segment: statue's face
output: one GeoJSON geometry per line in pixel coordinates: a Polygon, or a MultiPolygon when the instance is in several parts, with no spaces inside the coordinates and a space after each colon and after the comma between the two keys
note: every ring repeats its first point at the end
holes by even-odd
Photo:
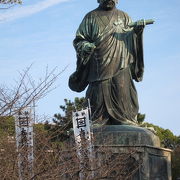
{"type": "Polygon", "coordinates": [[[114,8],[118,0],[99,0],[97,1],[101,4],[100,5],[103,9],[110,10],[114,8]]]}

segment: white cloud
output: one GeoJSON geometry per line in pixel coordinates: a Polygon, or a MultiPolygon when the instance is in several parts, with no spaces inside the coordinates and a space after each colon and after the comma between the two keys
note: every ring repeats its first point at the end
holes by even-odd
{"type": "Polygon", "coordinates": [[[0,14],[0,19],[1,23],[14,20],[20,18],[32,15],[33,14],[37,13],[46,9],[57,4],[69,1],[70,0],[45,0],[40,2],[39,2],[33,5],[25,6],[21,5],[23,6],[13,9],[11,9],[5,12],[0,14]]]}

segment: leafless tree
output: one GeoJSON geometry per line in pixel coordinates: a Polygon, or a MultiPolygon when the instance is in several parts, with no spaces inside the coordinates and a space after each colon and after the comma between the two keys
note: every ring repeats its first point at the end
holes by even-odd
{"type": "MultiPolygon", "coordinates": [[[[137,152],[132,150],[126,153],[114,153],[106,147],[95,147],[94,150],[93,167],[90,163],[86,147],[82,147],[83,165],[77,154],[76,147],[68,142],[63,144],[58,143],[54,143],[50,141],[51,137],[48,135],[40,131],[36,131],[35,136],[35,149],[34,153],[35,157],[34,164],[34,177],[29,177],[27,176],[26,180],[40,180],[44,179],[49,180],[79,180],[79,174],[83,173],[84,177],[83,180],[113,179],[114,180],[129,180],[138,170],[141,165],[141,161],[134,158],[137,152]]],[[[3,142],[1,139],[1,149],[3,145],[4,150],[0,152],[0,179],[4,180],[7,179],[18,179],[17,154],[15,148],[15,144],[9,143],[4,139],[3,142]]]]}
{"type": "Polygon", "coordinates": [[[47,95],[47,93],[51,91],[54,87],[53,86],[55,82],[59,76],[62,72],[56,73],[56,68],[51,70],[49,72],[47,67],[46,72],[43,78],[41,78],[37,81],[34,80],[31,76],[29,72],[30,72],[31,66],[19,73],[19,78],[20,79],[16,80],[15,85],[10,87],[5,85],[1,85],[0,90],[0,116],[12,116],[18,112],[29,106],[32,106],[33,102],[36,102],[43,97],[47,95]]]}

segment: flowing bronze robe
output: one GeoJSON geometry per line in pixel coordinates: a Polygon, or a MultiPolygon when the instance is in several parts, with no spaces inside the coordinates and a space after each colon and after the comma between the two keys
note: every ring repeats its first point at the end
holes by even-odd
{"type": "Polygon", "coordinates": [[[75,41],[74,39],[74,44],[77,54],[77,70],[70,78],[69,84],[71,89],[77,91],[83,91],[88,84],[90,84],[86,93],[86,98],[90,99],[92,110],[92,116],[95,123],[106,124],[123,124],[136,123],[136,117],[139,108],[138,104],[137,93],[133,81],[133,79],[140,82],[142,79],[144,67],[142,41],[142,33],[136,34],[133,29],[128,27],[128,25],[131,21],[130,17],[125,13],[116,9],[116,8],[110,11],[105,11],[97,8],[86,15],[79,27],[77,31],[75,41]],[[94,51],[88,56],[83,50],[87,43],[94,43],[96,47],[94,51]]]}

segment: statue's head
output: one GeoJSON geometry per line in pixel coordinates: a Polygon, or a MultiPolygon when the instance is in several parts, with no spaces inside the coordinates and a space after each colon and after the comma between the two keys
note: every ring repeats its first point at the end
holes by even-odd
{"type": "Polygon", "coordinates": [[[102,7],[104,9],[109,10],[113,9],[118,2],[118,0],[97,0],[100,5],[100,7],[102,7]]]}
{"type": "MultiPolygon", "coordinates": [[[[102,3],[106,1],[109,1],[107,0],[97,0],[98,3],[102,3]]],[[[116,3],[118,3],[118,0],[111,0],[114,1],[116,3]]]]}

